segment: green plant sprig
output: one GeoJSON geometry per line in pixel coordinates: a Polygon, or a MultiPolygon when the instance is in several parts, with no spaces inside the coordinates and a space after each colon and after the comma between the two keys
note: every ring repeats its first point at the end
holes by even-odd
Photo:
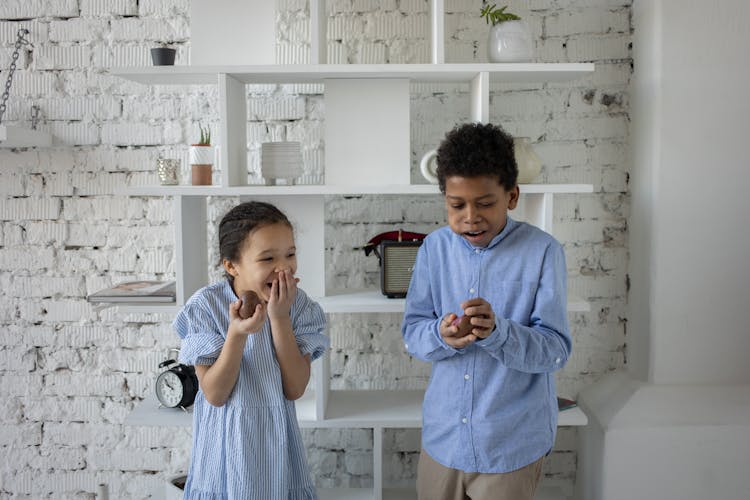
{"type": "Polygon", "coordinates": [[[198,145],[211,145],[211,132],[209,126],[203,127],[201,123],[199,123],[200,136],[199,140],[198,145]]]}
{"type": "Polygon", "coordinates": [[[480,16],[485,18],[487,24],[492,24],[492,26],[503,22],[515,20],[519,20],[522,19],[518,16],[509,12],[505,12],[508,6],[506,5],[500,8],[496,8],[496,4],[484,6],[480,12],[480,16]]]}

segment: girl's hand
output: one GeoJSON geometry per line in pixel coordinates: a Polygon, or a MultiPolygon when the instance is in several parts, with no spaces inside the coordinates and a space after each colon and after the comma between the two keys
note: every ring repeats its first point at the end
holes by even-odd
{"type": "Polygon", "coordinates": [[[490,335],[495,330],[495,314],[490,304],[483,298],[478,297],[465,301],[461,305],[465,315],[469,316],[472,327],[471,333],[481,340],[490,335]]]}
{"type": "Polygon", "coordinates": [[[243,320],[239,315],[239,311],[242,303],[241,299],[231,303],[229,311],[230,315],[230,321],[228,329],[228,335],[247,335],[260,332],[266,320],[266,309],[262,303],[257,305],[253,315],[243,320]]]}
{"type": "Polygon", "coordinates": [[[273,280],[268,305],[268,316],[273,319],[288,318],[297,293],[297,284],[299,279],[294,277],[290,269],[285,269],[278,272],[277,279],[273,280]]]}
{"type": "Polygon", "coordinates": [[[458,326],[453,324],[453,321],[458,317],[453,313],[449,313],[440,321],[439,328],[439,332],[446,344],[455,349],[462,349],[477,340],[477,336],[472,333],[464,334],[460,334],[458,326]]]}

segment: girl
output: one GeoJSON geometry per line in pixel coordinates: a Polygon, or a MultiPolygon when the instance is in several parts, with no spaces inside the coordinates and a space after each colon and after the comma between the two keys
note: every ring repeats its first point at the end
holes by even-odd
{"type": "Polygon", "coordinates": [[[181,339],[180,362],[195,365],[200,388],[194,404],[192,455],[184,499],[213,499],[304,500],[317,498],[307,465],[293,401],[302,396],[310,377],[310,362],[325,353],[329,341],[322,333],[327,326],[322,308],[297,287],[295,245],[292,227],[286,216],[273,205],[259,202],[247,202],[234,207],[222,219],[219,228],[220,255],[227,280],[200,289],[190,298],[172,323],[181,339]],[[262,301],[249,318],[242,319],[239,314],[241,294],[247,291],[256,292],[262,301]]]}

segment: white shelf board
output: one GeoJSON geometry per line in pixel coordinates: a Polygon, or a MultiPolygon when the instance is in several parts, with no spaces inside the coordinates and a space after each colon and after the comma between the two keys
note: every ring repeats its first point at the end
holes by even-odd
{"type": "MultiPolygon", "coordinates": [[[[334,292],[322,297],[318,296],[312,298],[318,302],[326,313],[403,313],[405,306],[405,299],[385,297],[379,290],[360,290],[351,292],[345,291],[334,292]]],[[[149,314],[153,313],[172,314],[177,314],[181,307],[172,302],[168,303],[102,303],[96,304],[97,309],[103,309],[109,307],[117,307],[119,312],[128,313],[140,313],[149,314]]],[[[567,311],[572,312],[589,312],[591,308],[588,302],[578,297],[569,295],[567,311]]]]}
{"type": "MultiPolygon", "coordinates": [[[[135,186],[118,189],[116,193],[131,196],[272,196],[329,195],[345,195],[376,194],[380,195],[395,194],[431,195],[440,193],[438,186],[431,184],[413,184],[411,185],[312,185],[274,186],[255,185],[226,187],[216,186],[192,186],[188,185],[168,186],[135,186]]],[[[593,184],[524,184],[519,186],[522,194],[543,194],[588,193],[593,192],[593,184]]]]}
{"type": "Polygon", "coordinates": [[[401,391],[375,390],[330,390],[328,397],[328,405],[326,413],[326,419],[320,421],[299,419],[300,427],[319,428],[367,428],[371,427],[394,428],[421,428],[421,409],[424,392],[419,390],[401,391]]]}
{"type": "Polygon", "coordinates": [[[392,313],[399,313],[404,311],[405,303],[405,299],[393,298],[389,298],[385,296],[378,290],[361,290],[351,292],[345,291],[329,293],[324,297],[314,297],[314,300],[318,302],[326,313],[371,313],[375,312],[392,313]]]}
{"type": "MultiPolygon", "coordinates": [[[[422,420],[421,410],[424,391],[418,390],[395,391],[381,390],[330,390],[328,398],[327,418],[323,420],[315,420],[314,415],[315,401],[313,392],[309,391],[295,403],[300,427],[307,428],[421,428],[422,420]]],[[[149,393],[125,419],[125,425],[152,426],[181,426],[188,427],[192,425],[192,409],[159,408],[155,395],[149,393]]],[[[580,408],[576,407],[558,413],[558,426],[581,426],[589,423],[586,416],[580,408]]]]}
{"type": "MultiPolygon", "coordinates": [[[[313,297],[319,303],[326,313],[372,313],[376,312],[393,313],[403,312],[405,307],[405,299],[385,297],[379,290],[360,290],[358,291],[343,291],[330,293],[323,297],[313,297]]],[[[576,296],[569,296],[567,311],[572,312],[590,312],[590,303],[576,296]]]]}
{"type": "Polygon", "coordinates": [[[36,130],[26,129],[21,127],[0,125],[0,147],[7,148],[36,147],[44,147],[51,146],[52,142],[51,134],[36,130]]]}
{"type": "MultiPolygon", "coordinates": [[[[129,413],[124,422],[126,425],[147,426],[177,426],[190,427],[192,424],[192,407],[185,410],[178,408],[170,408],[160,407],[155,395],[150,391],[142,401],[136,404],[133,410],[129,413]]],[[[314,420],[315,410],[315,395],[313,391],[309,390],[299,399],[295,403],[298,419],[308,421],[314,420]]]]}
{"type": "Polygon", "coordinates": [[[415,82],[470,82],[477,74],[487,72],[492,82],[552,82],[573,80],[594,72],[594,63],[478,63],[474,64],[342,64],[286,65],[218,66],[163,66],[141,67],[116,67],[109,70],[110,74],[133,81],[146,84],[174,85],[199,84],[218,84],[217,74],[226,74],[246,84],[283,84],[320,83],[327,79],[409,79],[415,82]]]}
{"type": "Polygon", "coordinates": [[[96,309],[103,309],[111,307],[116,307],[119,312],[129,314],[133,313],[138,314],[150,314],[154,313],[163,314],[177,314],[181,307],[174,302],[161,303],[157,302],[145,302],[141,303],[135,302],[126,303],[116,302],[103,302],[101,303],[95,303],[96,309]]]}

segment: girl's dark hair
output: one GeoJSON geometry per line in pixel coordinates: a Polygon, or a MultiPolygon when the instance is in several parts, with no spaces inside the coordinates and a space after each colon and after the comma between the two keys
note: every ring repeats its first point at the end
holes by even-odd
{"type": "Polygon", "coordinates": [[[219,245],[220,259],[235,262],[239,261],[243,244],[250,233],[262,227],[277,223],[282,223],[292,228],[291,224],[286,215],[273,205],[263,202],[252,201],[239,204],[228,211],[223,217],[219,225],[219,245]]]}
{"type": "Polygon", "coordinates": [[[445,186],[446,178],[451,176],[468,177],[489,176],[496,177],[501,185],[507,190],[511,190],[516,186],[518,171],[514,153],[513,138],[500,127],[492,124],[468,123],[457,125],[446,134],[437,151],[437,167],[436,171],[441,192],[445,195],[445,186]]]}

